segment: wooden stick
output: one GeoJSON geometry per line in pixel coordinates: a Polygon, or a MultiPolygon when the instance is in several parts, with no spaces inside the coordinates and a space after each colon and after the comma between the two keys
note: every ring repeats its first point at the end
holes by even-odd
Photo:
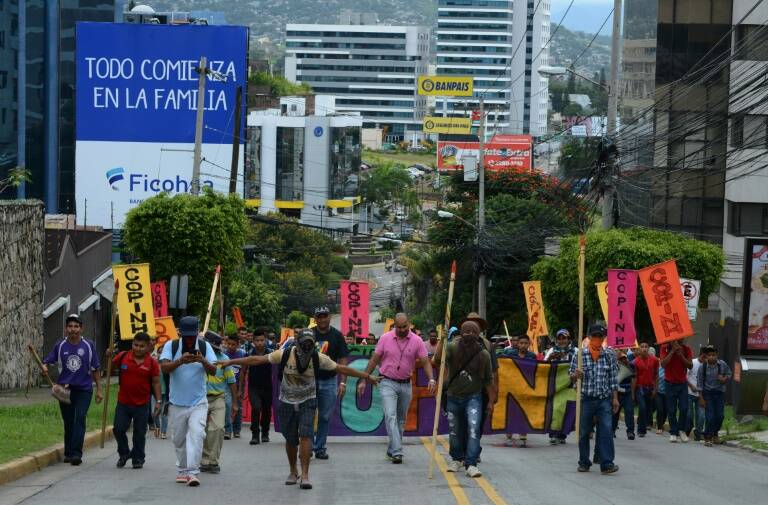
{"type": "MultiPolygon", "coordinates": [[[[579,310],[578,333],[577,360],[577,369],[582,370],[583,360],[583,353],[582,346],[584,335],[585,272],[585,260],[586,236],[582,233],[579,237],[579,262],[578,267],[579,289],[579,310]]],[[[581,399],[582,379],[578,377],[576,385],[576,400],[575,429],[577,437],[579,437],[581,404],[581,399]]]]}
{"type": "Polygon", "coordinates": [[[507,324],[505,320],[503,320],[504,330],[505,328],[505,333],[507,337],[508,341],[508,344],[511,348],[512,343],[510,335],[508,329],[507,324]]]}
{"type": "Polygon", "coordinates": [[[208,331],[213,305],[215,298],[217,290],[217,286],[219,282],[220,278],[221,270],[221,266],[217,265],[216,269],[210,297],[206,315],[205,322],[202,332],[204,334],[208,331]]]}
{"type": "Polygon", "coordinates": [[[452,263],[451,270],[447,303],[444,323],[445,333],[438,327],[440,343],[441,358],[438,379],[438,385],[436,393],[431,450],[428,473],[428,478],[432,480],[436,456],[437,433],[440,417],[440,412],[442,396],[442,392],[444,384],[445,362],[447,335],[449,331],[451,308],[455,284],[457,265],[455,259],[452,263]]]}
{"type": "Polygon", "coordinates": [[[111,314],[111,320],[109,337],[108,357],[105,390],[103,404],[100,443],[100,448],[104,447],[106,435],[106,425],[110,394],[110,386],[115,340],[114,338],[115,332],[117,313],[117,303],[119,287],[119,281],[115,279],[114,291],[112,299],[111,314]]]}
{"type": "MultiPolygon", "coordinates": [[[[28,349],[33,357],[33,358],[42,372],[43,370],[43,364],[39,356],[34,347],[30,344],[27,345],[28,349]]],[[[53,381],[47,373],[42,374],[52,388],[54,385],[53,381]]]]}

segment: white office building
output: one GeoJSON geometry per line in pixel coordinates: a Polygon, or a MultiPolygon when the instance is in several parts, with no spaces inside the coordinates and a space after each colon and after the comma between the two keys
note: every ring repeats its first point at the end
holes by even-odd
{"type": "MultiPolygon", "coordinates": [[[[411,140],[410,132],[420,131],[427,104],[426,98],[416,95],[416,79],[418,75],[427,74],[430,50],[430,32],[428,28],[413,26],[393,26],[373,24],[287,24],[286,31],[285,77],[293,82],[310,84],[317,94],[329,94],[337,96],[336,107],[339,113],[358,113],[362,116],[364,128],[383,128],[387,141],[411,140]]],[[[373,20],[363,17],[359,22],[370,22],[373,20]]]]}
{"type": "Polygon", "coordinates": [[[477,108],[478,98],[483,95],[488,113],[488,131],[529,134],[536,136],[546,134],[548,90],[548,80],[538,74],[538,67],[549,64],[548,43],[550,32],[550,0],[535,1],[531,0],[438,0],[438,19],[436,53],[438,75],[468,75],[474,78],[475,98],[438,98],[436,112],[456,116],[466,116],[468,110],[477,108]]]}

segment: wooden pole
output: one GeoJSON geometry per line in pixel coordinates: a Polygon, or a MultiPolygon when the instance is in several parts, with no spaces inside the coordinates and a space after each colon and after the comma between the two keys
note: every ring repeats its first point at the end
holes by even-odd
{"type": "Polygon", "coordinates": [[[507,324],[505,320],[503,320],[504,330],[505,328],[505,333],[507,337],[508,341],[508,344],[511,348],[512,343],[508,329],[507,324]]]}
{"type": "Polygon", "coordinates": [[[438,378],[438,386],[436,392],[432,439],[428,475],[429,480],[433,478],[434,465],[436,458],[437,433],[440,417],[440,412],[442,396],[442,392],[444,385],[445,361],[447,339],[447,335],[450,327],[450,320],[451,308],[455,284],[457,265],[455,260],[452,262],[444,325],[444,332],[438,327],[441,355],[440,368],[438,378]]]}
{"type": "MultiPolygon", "coordinates": [[[[579,262],[578,267],[579,289],[579,310],[578,333],[577,360],[577,368],[582,371],[583,359],[583,353],[582,344],[584,336],[584,315],[585,281],[585,260],[586,236],[582,233],[579,237],[579,262]]],[[[576,385],[576,401],[575,430],[578,438],[580,427],[581,397],[582,379],[578,378],[576,385]]]]}
{"type": "Polygon", "coordinates": [[[106,425],[110,394],[110,386],[115,339],[114,340],[117,312],[117,303],[119,287],[119,281],[115,280],[114,291],[112,299],[111,312],[111,316],[108,351],[107,368],[105,391],[103,403],[100,442],[100,448],[104,448],[106,433],[106,425]]]}
{"type": "Polygon", "coordinates": [[[202,331],[203,335],[208,330],[210,322],[212,311],[213,305],[217,291],[217,287],[220,279],[221,270],[221,266],[217,265],[214,279],[212,287],[208,306],[204,326],[202,331]]]}

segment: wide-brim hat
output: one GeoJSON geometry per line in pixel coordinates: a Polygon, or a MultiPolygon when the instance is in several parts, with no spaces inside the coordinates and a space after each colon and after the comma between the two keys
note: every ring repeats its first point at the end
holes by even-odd
{"type": "Polygon", "coordinates": [[[487,321],[480,316],[477,312],[470,312],[465,318],[460,321],[459,326],[460,327],[466,322],[474,322],[479,325],[481,331],[486,331],[488,326],[487,321]]]}
{"type": "Polygon", "coordinates": [[[223,340],[221,336],[217,333],[208,329],[205,334],[204,338],[206,342],[210,344],[213,348],[217,350],[221,350],[221,345],[223,340]]]}

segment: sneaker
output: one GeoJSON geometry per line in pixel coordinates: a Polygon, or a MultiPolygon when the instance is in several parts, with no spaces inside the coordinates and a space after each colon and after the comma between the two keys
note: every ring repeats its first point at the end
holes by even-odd
{"type": "Polygon", "coordinates": [[[601,469],[601,474],[605,475],[609,474],[616,473],[619,469],[618,465],[612,464],[611,465],[605,468],[606,469],[601,469]]]}
{"type": "Polygon", "coordinates": [[[590,470],[590,466],[588,465],[580,465],[577,467],[577,471],[582,473],[591,471],[590,470]]]}
{"type": "Polygon", "coordinates": [[[211,470],[212,465],[206,464],[201,464],[199,467],[199,471],[202,473],[209,473],[211,470]]]}
{"type": "Polygon", "coordinates": [[[476,466],[472,465],[471,465],[466,468],[466,475],[469,477],[474,478],[481,477],[482,473],[476,466]]]}
{"type": "Polygon", "coordinates": [[[639,433],[638,436],[640,438],[644,438],[646,434],[644,433],[639,433]]]}
{"type": "Polygon", "coordinates": [[[680,432],[679,437],[681,442],[686,443],[689,441],[688,435],[684,432],[680,432]]]}
{"type": "Polygon", "coordinates": [[[559,444],[563,445],[566,444],[566,440],[565,438],[561,438],[560,440],[559,438],[559,444]]]}
{"type": "Polygon", "coordinates": [[[556,445],[558,444],[558,440],[556,438],[552,437],[550,437],[549,441],[550,445],[556,445]]]}
{"type": "Polygon", "coordinates": [[[165,433],[161,433],[160,438],[161,439],[167,439],[167,434],[165,433]]]}
{"type": "Polygon", "coordinates": [[[258,434],[254,434],[251,439],[249,443],[249,445],[256,445],[260,444],[260,442],[258,434]]]}
{"type": "Polygon", "coordinates": [[[663,430],[661,429],[657,429],[656,432],[657,435],[661,435],[663,434],[663,430]]]}
{"type": "Polygon", "coordinates": [[[713,445],[711,439],[705,439],[704,444],[707,447],[712,447],[713,445]]]}
{"type": "Polygon", "coordinates": [[[200,485],[200,482],[196,475],[190,475],[187,480],[187,485],[191,487],[196,487],[200,485]]]}
{"type": "Polygon", "coordinates": [[[70,460],[70,464],[73,466],[78,466],[82,463],[82,459],[80,458],[75,457],[70,460]]]}
{"type": "Polygon", "coordinates": [[[233,434],[234,438],[239,439],[237,438],[241,438],[241,436],[239,432],[233,434]]]}
{"type": "Polygon", "coordinates": [[[135,469],[142,469],[144,464],[144,462],[132,462],[132,468],[135,469]]]}
{"type": "Polygon", "coordinates": [[[176,477],[175,482],[181,484],[187,484],[188,480],[188,475],[184,473],[178,473],[176,477]]]}
{"type": "Polygon", "coordinates": [[[125,467],[126,464],[129,457],[125,456],[127,457],[120,456],[118,460],[117,461],[116,466],[117,468],[121,468],[125,467]]]}
{"type": "Polygon", "coordinates": [[[447,471],[453,473],[457,473],[463,468],[463,464],[461,461],[453,460],[448,464],[447,469],[447,471]]]}
{"type": "Polygon", "coordinates": [[[320,450],[322,451],[316,451],[315,454],[315,458],[319,460],[328,460],[329,456],[325,450],[320,450]]]}
{"type": "Polygon", "coordinates": [[[269,435],[267,434],[263,434],[261,437],[261,442],[265,443],[269,443],[270,442],[269,435]]]}
{"type": "Polygon", "coordinates": [[[626,434],[628,435],[627,436],[628,440],[635,440],[635,434],[630,432],[626,434]]]}
{"type": "Polygon", "coordinates": [[[395,464],[402,464],[403,460],[403,456],[401,455],[393,455],[391,458],[392,463],[395,464]]]}
{"type": "Polygon", "coordinates": [[[516,445],[514,440],[510,438],[507,438],[504,443],[505,446],[508,447],[513,447],[516,445]]]}
{"type": "Polygon", "coordinates": [[[722,444],[721,440],[718,435],[714,435],[712,439],[712,443],[716,445],[718,445],[722,444]]]}
{"type": "Polygon", "coordinates": [[[670,439],[669,437],[670,443],[678,443],[678,437],[674,435],[670,435],[670,439]]]}
{"type": "Polygon", "coordinates": [[[220,472],[220,466],[217,464],[213,465],[209,465],[209,473],[215,474],[219,474],[220,472]]]}
{"type": "Polygon", "coordinates": [[[71,463],[72,458],[68,457],[64,457],[62,460],[63,463],[71,463]]]}
{"type": "Polygon", "coordinates": [[[224,440],[230,440],[232,437],[233,436],[229,433],[225,433],[224,438],[224,440]]]}

